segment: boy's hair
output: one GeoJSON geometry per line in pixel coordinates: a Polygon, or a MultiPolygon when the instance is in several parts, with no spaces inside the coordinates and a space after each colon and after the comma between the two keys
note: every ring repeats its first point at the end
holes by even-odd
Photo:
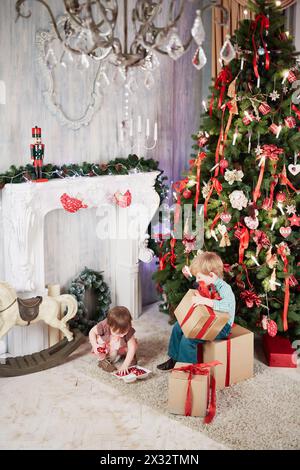
{"type": "Polygon", "coordinates": [[[223,273],[224,267],[222,259],[216,253],[212,252],[204,252],[197,255],[192,261],[190,268],[192,275],[196,277],[197,273],[201,273],[207,275],[211,272],[215,273],[218,277],[223,278],[223,273]]]}
{"type": "Polygon", "coordinates": [[[126,307],[121,306],[117,306],[109,310],[107,317],[107,322],[110,328],[122,334],[126,332],[131,326],[132,319],[131,315],[129,311],[126,307]]]}

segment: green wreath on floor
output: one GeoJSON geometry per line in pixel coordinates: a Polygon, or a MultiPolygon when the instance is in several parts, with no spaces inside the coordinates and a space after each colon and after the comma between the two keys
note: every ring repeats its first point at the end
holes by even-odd
{"type": "Polygon", "coordinates": [[[110,289],[103,279],[102,272],[97,272],[86,267],[71,283],[69,290],[69,294],[72,294],[77,299],[78,305],[78,310],[76,315],[69,323],[70,329],[78,328],[83,334],[88,335],[91,328],[101,320],[106,317],[111,301],[110,289]],[[85,303],[85,294],[88,289],[93,289],[96,299],[96,308],[93,316],[91,316],[85,303]]]}

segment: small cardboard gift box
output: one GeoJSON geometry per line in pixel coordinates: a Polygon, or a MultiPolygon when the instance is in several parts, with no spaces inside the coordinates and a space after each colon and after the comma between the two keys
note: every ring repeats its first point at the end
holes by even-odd
{"type": "Polygon", "coordinates": [[[223,312],[219,312],[205,306],[193,306],[193,298],[197,291],[198,290],[190,289],[178,305],[174,312],[178,322],[186,338],[195,339],[202,339],[208,341],[213,341],[229,320],[229,314],[223,312]]]}
{"type": "Polygon", "coordinates": [[[211,422],[215,414],[216,408],[216,393],[215,380],[210,371],[211,368],[219,364],[217,360],[211,363],[205,364],[190,364],[177,362],[169,377],[168,402],[168,410],[170,413],[189,416],[205,417],[205,423],[211,422]]]}
{"type": "Polygon", "coordinates": [[[248,330],[238,325],[234,324],[229,338],[224,340],[218,340],[208,343],[198,344],[199,349],[198,360],[203,360],[203,362],[207,362],[216,360],[220,361],[222,365],[214,369],[213,374],[215,375],[217,391],[231,385],[253,377],[254,351],[254,334],[248,330]]]}

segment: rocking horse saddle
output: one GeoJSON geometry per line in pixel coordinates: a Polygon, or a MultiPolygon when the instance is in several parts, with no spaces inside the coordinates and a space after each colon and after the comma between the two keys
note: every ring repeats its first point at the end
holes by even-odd
{"type": "Polygon", "coordinates": [[[21,320],[28,322],[28,326],[29,325],[31,321],[35,320],[39,313],[39,306],[41,303],[43,299],[41,296],[31,298],[27,299],[23,299],[17,298],[18,305],[20,317],[23,319],[21,320]]]}

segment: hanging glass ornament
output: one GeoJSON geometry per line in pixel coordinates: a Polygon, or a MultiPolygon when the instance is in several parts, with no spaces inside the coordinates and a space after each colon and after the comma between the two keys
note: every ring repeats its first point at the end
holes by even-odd
{"type": "Polygon", "coordinates": [[[169,36],[168,41],[166,48],[168,54],[173,60],[177,60],[182,56],[184,52],[184,48],[181,40],[177,33],[177,29],[173,28],[169,36]]]}
{"type": "Polygon", "coordinates": [[[149,90],[152,89],[155,84],[155,81],[153,75],[149,70],[147,73],[146,71],[144,83],[145,87],[149,90]]]}
{"type": "Polygon", "coordinates": [[[221,49],[220,53],[220,57],[222,61],[226,64],[230,63],[236,56],[236,51],[232,44],[230,40],[230,36],[228,35],[227,34],[226,39],[221,49]]]}
{"type": "Polygon", "coordinates": [[[207,62],[207,59],[204,51],[202,47],[200,45],[196,51],[196,52],[192,60],[192,64],[196,67],[195,68],[199,70],[203,68],[207,62]]]}
{"type": "Polygon", "coordinates": [[[89,68],[89,61],[86,55],[82,53],[77,64],[77,68],[81,71],[86,69],[89,68]]]}
{"type": "Polygon", "coordinates": [[[196,12],[196,17],[192,28],[191,33],[194,39],[198,46],[199,46],[204,42],[205,38],[205,32],[201,16],[201,12],[202,11],[198,10],[196,12]]]}
{"type": "Polygon", "coordinates": [[[265,53],[265,49],[263,47],[259,47],[257,53],[258,51],[258,55],[263,56],[265,53]]]}
{"type": "Polygon", "coordinates": [[[74,64],[74,59],[72,53],[69,51],[64,50],[61,56],[60,61],[60,65],[64,67],[65,68],[74,64]]]}
{"type": "Polygon", "coordinates": [[[96,82],[96,85],[102,88],[102,89],[105,88],[110,85],[110,81],[106,73],[106,69],[104,65],[102,65],[96,82]]]}
{"type": "Polygon", "coordinates": [[[53,49],[51,48],[53,47],[49,47],[49,48],[46,54],[45,59],[47,67],[51,70],[57,65],[57,59],[53,49]]]}
{"type": "Polygon", "coordinates": [[[147,55],[145,58],[143,65],[141,65],[141,67],[143,70],[152,71],[156,70],[159,67],[160,63],[156,54],[152,51],[148,51],[147,55]]]}

